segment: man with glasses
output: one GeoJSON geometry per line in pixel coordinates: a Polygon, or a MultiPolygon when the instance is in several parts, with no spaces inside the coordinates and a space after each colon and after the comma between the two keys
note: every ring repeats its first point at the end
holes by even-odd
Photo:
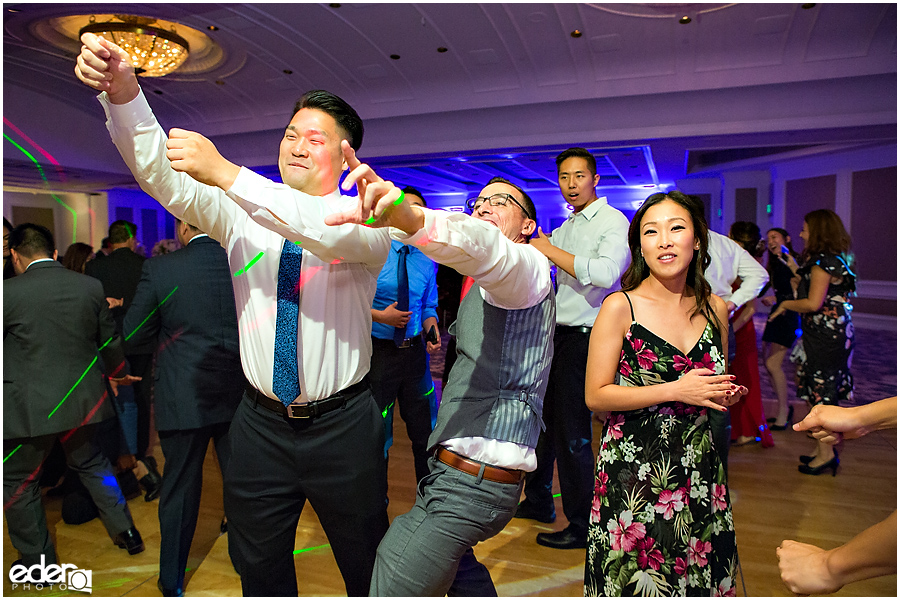
{"type": "MultiPolygon", "coordinates": [[[[416,503],[409,512],[396,518],[378,548],[370,596],[497,596],[488,570],[474,558],[473,546],[499,533],[514,515],[526,472],[536,467],[535,449],[542,426],[542,404],[553,351],[551,344],[556,317],[555,302],[547,258],[528,243],[537,226],[534,204],[521,188],[502,178],[493,178],[477,197],[468,201],[473,215],[431,210],[413,205],[401,191],[359,162],[346,142],[341,143],[350,172],[342,185],[345,190],[356,184],[360,194],[356,208],[327,216],[324,222],[336,226],[352,223],[374,227],[391,227],[391,238],[416,247],[430,258],[473,278],[476,284],[461,303],[458,319],[449,330],[457,336],[458,357],[443,393],[434,431],[429,439],[429,474],[419,482],[416,503]]],[[[223,159],[206,139],[202,151],[188,158],[184,172],[216,184],[258,223],[290,240],[301,239],[302,224],[296,214],[297,192],[285,185],[273,183],[223,159]],[[234,185],[237,180],[253,185],[234,185]]]]}
{"type": "Polygon", "coordinates": [[[550,373],[543,418],[546,426],[537,447],[537,469],[526,476],[525,497],[514,516],[548,523],[556,520],[552,493],[553,465],[556,460],[563,508],[568,524],[562,531],[537,534],[537,544],[560,549],[585,548],[589,515],[593,498],[595,461],[591,445],[592,439],[591,412],[586,406],[584,395],[587,358],[591,328],[605,296],[619,286],[620,276],[629,263],[629,251],[626,239],[629,221],[622,213],[597,196],[595,188],[599,181],[594,157],[584,148],[569,148],[556,158],[560,191],[572,210],[565,222],[552,233],[552,241],[539,230],[532,244],[557,266],[557,323],[554,338],[554,357],[550,373]]]}

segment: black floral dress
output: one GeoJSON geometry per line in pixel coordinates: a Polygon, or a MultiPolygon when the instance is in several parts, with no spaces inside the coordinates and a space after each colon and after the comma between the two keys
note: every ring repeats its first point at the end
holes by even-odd
{"type": "Polygon", "coordinates": [[[798,396],[813,405],[821,403],[837,405],[840,401],[848,400],[853,389],[853,382],[850,367],[855,338],[851,315],[852,307],[847,300],[855,290],[856,275],[851,271],[847,262],[843,257],[831,254],[819,254],[811,256],[797,272],[802,277],[798,287],[798,298],[808,298],[812,267],[818,266],[834,279],[841,279],[838,283],[830,283],[822,306],[819,311],[803,313],[801,322],[803,347],[806,357],[798,366],[798,396]]]}
{"type": "MultiPolygon", "coordinates": [[[[670,401],[638,410],[610,413],[604,427],[596,474],[594,498],[589,525],[584,594],[588,596],[660,595],[667,596],[735,596],[737,554],[733,520],[724,468],[713,448],[706,408],[670,401]]],[[[633,320],[625,338],[619,368],[619,386],[654,385],[674,381],[693,368],[708,368],[719,374],[726,373],[719,332],[709,321],[700,339],[686,355],[638,323],[633,320]]]]}

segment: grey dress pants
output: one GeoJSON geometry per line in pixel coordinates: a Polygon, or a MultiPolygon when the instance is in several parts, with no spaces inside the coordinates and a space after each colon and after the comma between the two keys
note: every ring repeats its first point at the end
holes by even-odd
{"type": "Polygon", "coordinates": [[[369,596],[425,596],[440,597],[454,590],[466,590],[467,594],[486,596],[497,595],[485,567],[472,564],[471,549],[479,542],[489,539],[501,531],[512,518],[521,492],[522,482],[515,484],[496,483],[455,469],[431,458],[429,462],[430,473],[419,482],[416,501],[410,512],[395,518],[378,548],[369,596]],[[467,569],[458,569],[465,554],[467,569]],[[470,578],[474,581],[456,581],[459,570],[459,577],[470,578]]]}

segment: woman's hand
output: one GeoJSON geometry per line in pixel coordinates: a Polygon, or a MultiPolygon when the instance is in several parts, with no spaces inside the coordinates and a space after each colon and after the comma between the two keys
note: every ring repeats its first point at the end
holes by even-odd
{"type": "Polygon", "coordinates": [[[733,403],[732,399],[738,389],[742,387],[734,384],[735,375],[717,375],[714,371],[703,368],[690,370],[674,383],[674,400],[684,403],[708,408],[722,412],[727,411],[727,406],[733,403]]]}
{"type": "Polygon", "coordinates": [[[779,304],[770,314],[767,320],[769,322],[771,322],[786,312],[786,310],[784,307],[784,303],[779,304]]]}

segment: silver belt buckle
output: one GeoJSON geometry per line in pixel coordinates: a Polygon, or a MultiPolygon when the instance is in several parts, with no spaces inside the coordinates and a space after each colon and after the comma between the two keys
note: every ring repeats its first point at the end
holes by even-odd
{"type": "Polygon", "coordinates": [[[398,348],[402,349],[411,347],[411,338],[405,338],[398,348]]]}
{"type": "Polygon", "coordinates": [[[293,410],[296,408],[306,407],[308,405],[302,404],[291,404],[286,406],[287,414],[288,418],[301,419],[309,418],[312,416],[308,414],[294,414],[293,410]]]}

